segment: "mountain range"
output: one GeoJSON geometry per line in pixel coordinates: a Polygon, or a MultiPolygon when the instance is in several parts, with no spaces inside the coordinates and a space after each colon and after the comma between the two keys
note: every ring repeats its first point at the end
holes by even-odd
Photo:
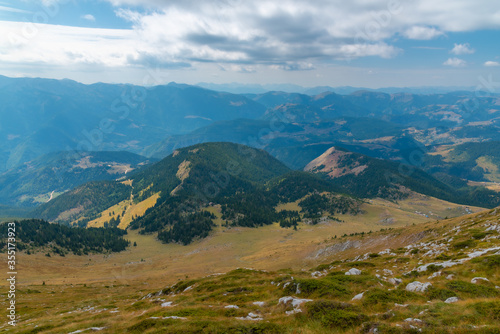
{"type": "MultiPolygon", "coordinates": [[[[106,84],[85,85],[69,80],[56,80],[0,77],[0,97],[4,103],[0,107],[0,171],[5,171],[47,153],[65,150],[84,150],[89,151],[122,150],[153,155],[158,152],[147,148],[163,140],[177,141],[177,137],[219,122],[242,119],[259,121],[263,120],[269,124],[276,118],[282,123],[302,122],[307,124],[346,117],[377,119],[392,123],[393,127],[402,127],[401,132],[426,144],[458,142],[464,138],[479,140],[498,139],[498,96],[492,95],[478,98],[474,92],[467,91],[422,95],[407,93],[387,93],[368,91],[358,91],[343,95],[328,91],[313,96],[295,93],[273,92],[240,95],[214,91],[199,87],[173,83],[166,85],[146,88],[132,85],[106,84]]],[[[228,137],[238,135],[229,129],[228,137]]],[[[322,132],[327,131],[326,125],[321,125],[322,132]]],[[[262,136],[258,132],[251,134],[256,137],[262,136]]],[[[373,135],[364,140],[379,138],[373,135]]],[[[331,125],[330,132],[335,130],[335,126],[331,125]]]]}
{"type": "MultiPolygon", "coordinates": [[[[491,207],[498,203],[494,190],[499,179],[500,155],[496,144],[500,139],[499,123],[500,97],[493,95],[478,97],[470,90],[422,95],[407,93],[388,93],[369,91],[357,91],[342,95],[329,90],[313,95],[273,91],[256,94],[232,94],[176,83],[146,88],[137,86],[104,84],[84,85],[73,81],[0,77],[0,84],[4,103],[0,108],[0,162],[0,199],[2,216],[11,216],[21,207],[41,206],[33,211],[38,217],[81,224],[101,222],[103,211],[124,201],[142,204],[143,208],[126,219],[128,224],[142,216],[155,205],[177,205],[167,200],[167,194],[192,196],[192,189],[187,187],[199,166],[193,167],[193,173],[182,182],[177,175],[181,162],[174,155],[203,143],[212,143],[203,150],[211,153],[202,157],[199,167],[226,156],[225,149],[235,150],[223,142],[242,144],[245,152],[258,152],[262,164],[279,165],[280,171],[305,170],[317,173],[317,177],[328,182],[330,192],[341,192],[361,198],[400,198],[408,190],[461,204],[491,207]],[[330,166],[322,166],[317,160],[332,155],[343,158],[330,166]],[[346,170],[332,179],[329,168],[346,170]],[[142,167],[169,156],[166,160],[149,168],[142,167]],[[264,157],[261,150],[272,155],[264,157]],[[368,167],[356,173],[361,166],[368,167]]],[[[246,177],[236,179],[247,187],[227,190],[229,196],[260,191],[278,174],[249,166],[254,174],[271,175],[268,179],[256,181],[246,177]]],[[[221,166],[210,166],[210,173],[222,173],[221,166]]],[[[239,161],[244,158],[239,155],[232,157],[239,161]]],[[[118,214],[107,215],[117,220],[118,214]]]]}

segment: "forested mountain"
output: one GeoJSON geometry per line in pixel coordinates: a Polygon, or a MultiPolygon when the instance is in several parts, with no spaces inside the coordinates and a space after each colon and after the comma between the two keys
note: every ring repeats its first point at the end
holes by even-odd
{"type": "MultiPolygon", "coordinates": [[[[265,151],[238,144],[221,142],[200,144],[177,150],[166,158],[137,172],[122,182],[116,181],[93,182],[81,186],[37,208],[33,213],[36,217],[64,223],[73,222],[83,227],[90,221],[102,217],[103,211],[122,202],[128,204],[119,207],[123,210],[134,203],[140,203],[158,195],[158,199],[143,214],[132,217],[130,224],[131,229],[140,229],[141,233],[156,233],[159,239],[165,242],[190,243],[193,239],[206,237],[213,228],[216,216],[206,208],[220,207],[221,220],[228,226],[239,226],[256,227],[278,222],[285,227],[292,227],[303,219],[318,219],[326,214],[332,217],[338,213],[358,214],[361,201],[350,196],[361,198],[373,198],[378,197],[396,200],[406,198],[411,191],[462,204],[492,207],[499,204],[499,197],[492,191],[464,189],[460,191],[440,182],[420,169],[410,166],[403,166],[412,170],[406,172],[400,163],[377,159],[338,148],[331,148],[308,164],[305,172],[292,171],[265,151]],[[301,210],[301,214],[295,210],[276,210],[278,204],[296,202],[301,210]]],[[[108,224],[115,227],[117,223],[113,212],[113,217],[108,224]]]]}
{"type": "MultiPolygon", "coordinates": [[[[108,181],[87,183],[33,210],[33,216],[63,223],[76,222],[80,226],[85,226],[86,222],[101,216],[104,210],[124,200],[139,203],[157,194],[161,194],[156,204],[147,210],[143,215],[135,217],[129,226],[140,229],[142,233],[158,233],[158,238],[166,242],[181,242],[186,244],[198,237],[206,237],[212,228],[214,216],[203,208],[210,206],[220,206],[223,219],[227,225],[255,227],[279,222],[284,226],[295,226],[301,218],[296,211],[275,211],[278,204],[296,201],[309,194],[326,192],[335,193],[339,188],[309,173],[301,172],[292,172],[287,167],[264,151],[233,143],[205,143],[178,150],[165,159],[134,174],[126,182],[108,181]]],[[[329,212],[333,215],[337,212],[356,212],[359,202],[344,195],[332,195],[319,198],[320,206],[317,200],[302,203],[304,208],[309,213],[302,217],[307,218],[318,218],[318,212],[329,212]]]]}
{"type": "Polygon", "coordinates": [[[500,196],[495,192],[482,188],[474,188],[465,186],[460,189],[455,188],[440,181],[415,166],[374,158],[357,153],[350,152],[344,149],[336,147],[331,147],[307,165],[304,170],[323,175],[336,185],[347,192],[362,198],[371,198],[378,197],[396,200],[407,197],[408,190],[456,203],[488,207],[491,208],[500,205],[500,196]]]}
{"type": "Polygon", "coordinates": [[[191,201],[195,201],[195,208],[201,203],[205,203],[218,196],[232,195],[238,192],[244,192],[254,189],[256,185],[260,184],[289,171],[287,167],[264,151],[232,143],[208,143],[193,146],[175,151],[172,155],[155,164],[140,171],[131,176],[128,182],[117,181],[113,182],[107,181],[87,183],[37,208],[33,213],[36,217],[63,222],[68,222],[83,217],[88,221],[108,207],[131,197],[137,202],[147,198],[153,194],[160,193],[161,198],[156,207],[161,206],[164,201],[171,200],[177,201],[187,198],[191,201]]]}
{"type": "Polygon", "coordinates": [[[34,160],[27,162],[0,175],[0,202],[5,204],[30,207],[47,202],[62,193],[90,181],[113,180],[117,179],[141,168],[155,160],[148,159],[139,155],[127,152],[87,152],[67,151],[61,152],[49,153],[34,160]]]}
{"type": "MultiPolygon", "coordinates": [[[[295,226],[302,218],[297,211],[283,210],[277,211],[276,206],[281,203],[293,202],[311,193],[334,192],[338,189],[333,185],[311,174],[302,172],[292,172],[281,163],[263,151],[240,145],[228,143],[207,143],[193,146],[178,151],[154,166],[133,177],[134,183],[141,188],[149,184],[153,184],[146,192],[138,193],[138,200],[160,190],[162,195],[154,207],[146,211],[145,215],[134,220],[131,224],[131,229],[141,229],[141,233],[158,233],[158,238],[165,242],[180,242],[187,244],[195,238],[204,237],[212,230],[214,216],[203,208],[220,206],[221,218],[227,226],[237,226],[256,227],[278,222],[285,227],[295,226]],[[173,179],[172,169],[177,171],[173,179]],[[158,183],[158,179],[168,182],[158,183]]],[[[337,210],[349,212],[356,209],[359,205],[358,201],[343,194],[327,198],[329,205],[317,209],[321,211],[336,213],[332,206],[337,206],[337,210]]],[[[304,215],[303,218],[317,218],[318,211],[314,211],[314,215],[304,215]]],[[[315,205],[315,203],[305,203],[304,208],[315,205]]]]}

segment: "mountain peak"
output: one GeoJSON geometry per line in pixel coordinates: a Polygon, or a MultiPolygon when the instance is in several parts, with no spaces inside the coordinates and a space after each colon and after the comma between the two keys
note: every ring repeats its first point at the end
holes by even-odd
{"type": "Polygon", "coordinates": [[[332,178],[336,178],[351,174],[358,175],[368,168],[368,165],[363,163],[358,159],[355,156],[352,152],[348,152],[335,147],[331,147],[320,156],[309,163],[305,168],[306,171],[326,173],[332,178]]]}

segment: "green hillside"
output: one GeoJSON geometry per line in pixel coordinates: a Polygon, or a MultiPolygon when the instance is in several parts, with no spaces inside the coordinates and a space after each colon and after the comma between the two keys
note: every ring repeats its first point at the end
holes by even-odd
{"type": "Polygon", "coordinates": [[[68,151],[47,154],[8,171],[0,175],[0,203],[28,207],[32,207],[47,202],[62,193],[90,181],[114,180],[133,172],[151,163],[152,160],[129,152],[87,152],[68,151]]]}
{"type": "Polygon", "coordinates": [[[362,198],[371,198],[378,197],[396,200],[406,197],[409,190],[448,201],[468,205],[474,205],[492,208],[500,205],[500,198],[497,193],[483,188],[464,187],[460,189],[454,188],[438,180],[417,167],[391,161],[373,158],[362,154],[350,152],[342,148],[333,147],[307,165],[305,169],[322,175],[339,187],[352,194],[362,198]]]}
{"type": "Polygon", "coordinates": [[[131,187],[118,182],[110,181],[95,181],[80,186],[34,209],[30,214],[30,216],[60,223],[68,223],[83,217],[85,218],[81,224],[85,227],[85,222],[97,217],[105,209],[117,203],[130,197],[131,187]]]}
{"type": "Polygon", "coordinates": [[[487,141],[485,142],[474,142],[453,146],[446,152],[442,154],[426,155],[426,169],[432,173],[440,173],[452,176],[461,179],[475,181],[485,181],[500,182],[500,141],[487,141]]]}

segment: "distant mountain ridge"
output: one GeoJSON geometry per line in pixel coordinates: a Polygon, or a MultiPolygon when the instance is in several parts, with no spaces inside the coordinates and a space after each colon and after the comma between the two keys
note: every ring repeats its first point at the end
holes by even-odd
{"type": "Polygon", "coordinates": [[[195,86],[172,84],[147,88],[132,85],[102,84],[85,85],[69,80],[57,80],[2,77],[0,95],[2,102],[0,108],[0,172],[50,152],[65,150],[86,150],[90,151],[119,150],[128,150],[136,153],[171,134],[185,133],[215,121],[239,118],[259,118],[265,111],[265,107],[240,95],[212,91],[195,86]]]}
{"type": "MultiPolygon", "coordinates": [[[[368,157],[394,161],[393,166],[410,161],[415,152],[426,158],[421,164],[416,164],[448,187],[469,191],[468,181],[493,182],[499,178],[497,157],[484,155],[473,158],[440,156],[433,153],[433,147],[446,146],[451,149],[460,144],[491,142],[490,147],[493,153],[495,141],[500,141],[500,99],[498,95],[478,97],[471,91],[460,91],[422,95],[405,92],[392,93],[364,90],[343,95],[327,90],[315,95],[275,91],[240,95],[214,91],[190,85],[173,83],[147,88],[130,85],[95,84],[85,85],[69,80],[55,80],[0,77],[0,97],[4,103],[0,106],[0,174],[0,203],[9,206],[17,205],[32,206],[53,199],[59,194],[87,181],[112,180],[115,175],[106,171],[87,168],[93,163],[80,162],[86,171],[69,177],[77,180],[81,175],[81,180],[63,185],[47,177],[51,172],[32,171],[23,167],[23,163],[44,158],[44,154],[77,149],[84,151],[128,151],[161,159],[185,147],[208,142],[233,142],[266,151],[291,169],[300,170],[331,147],[339,147],[368,157]]],[[[125,199],[132,195],[142,198],[140,194],[125,188],[125,199]]],[[[139,187],[145,193],[152,194],[146,187],[139,187]]],[[[373,160],[373,164],[380,165],[381,161],[373,160]]],[[[342,175],[347,179],[353,175],[342,175]]]]}
{"type": "Polygon", "coordinates": [[[340,94],[350,94],[357,91],[370,91],[381,92],[390,94],[404,92],[415,94],[425,94],[446,93],[454,91],[474,91],[476,87],[470,86],[449,86],[451,87],[437,86],[407,87],[396,87],[374,88],[343,86],[334,87],[328,86],[305,87],[291,84],[269,84],[265,85],[255,84],[247,84],[235,83],[219,84],[202,82],[195,85],[205,88],[218,91],[224,91],[236,94],[259,94],[271,91],[280,91],[290,93],[297,93],[311,95],[316,95],[325,92],[334,92],[340,94]]]}
{"type": "Polygon", "coordinates": [[[241,95],[219,92],[195,86],[174,83],[146,88],[132,85],[96,83],[88,86],[71,80],[59,80],[0,77],[0,98],[3,102],[0,108],[0,172],[50,152],[65,150],[125,150],[138,153],[170,136],[186,134],[219,121],[227,121],[239,119],[261,119],[269,109],[278,109],[285,117],[301,119],[302,112],[314,111],[315,117],[307,117],[302,121],[327,120],[342,117],[362,117],[377,118],[407,127],[416,127],[420,130],[436,127],[461,127],[488,121],[486,133],[490,136],[498,129],[498,95],[478,98],[472,91],[450,92],[430,91],[434,94],[421,95],[404,92],[386,93],[368,90],[348,92],[333,92],[324,87],[312,95],[274,91],[241,95]]]}

